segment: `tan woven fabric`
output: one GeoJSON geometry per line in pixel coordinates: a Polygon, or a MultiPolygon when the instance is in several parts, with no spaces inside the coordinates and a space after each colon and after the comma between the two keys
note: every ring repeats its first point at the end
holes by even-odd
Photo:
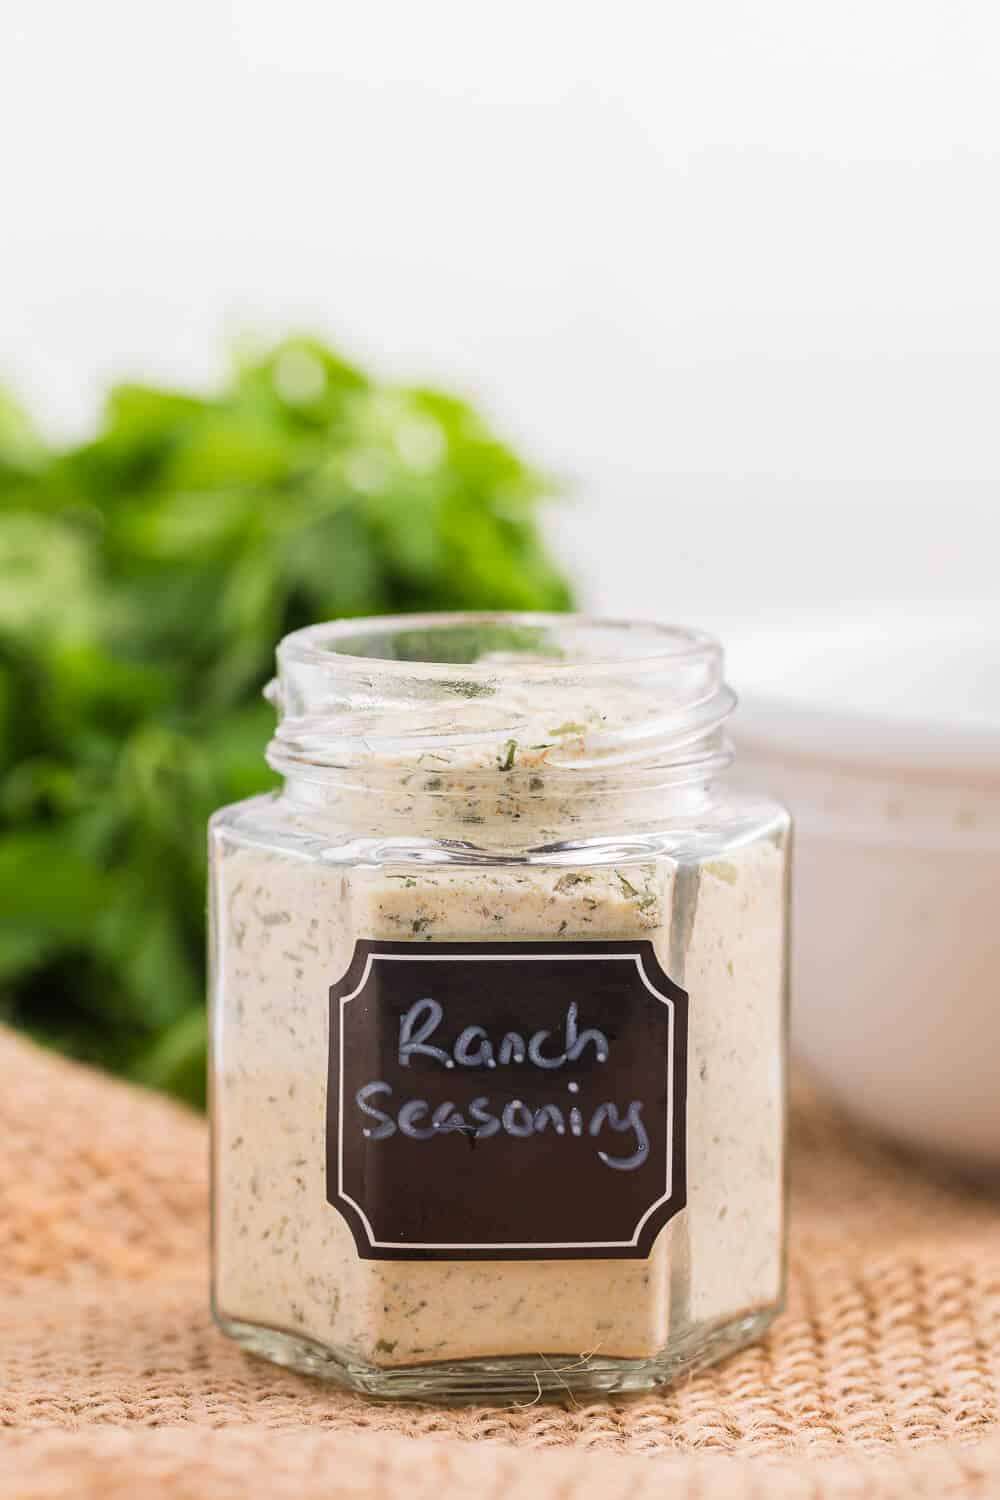
{"type": "Polygon", "coordinates": [[[825,1497],[1000,1496],[1000,1203],[922,1173],[842,1124],[803,1090],[794,1112],[792,1278],[789,1308],[763,1343],[653,1399],[452,1411],[371,1403],[250,1359],[213,1332],[206,1308],[206,1143],[203,1123],[166,1102],[64,1063],[0,1031],[0,1296],[3,1376],[0,1400],[0,1495],[21,1500],[108,1500],[149,1494],[204,1500],[269,1496],[299,1500],[458,1500],[616,1500],[620,1497],[825,1497]]]}

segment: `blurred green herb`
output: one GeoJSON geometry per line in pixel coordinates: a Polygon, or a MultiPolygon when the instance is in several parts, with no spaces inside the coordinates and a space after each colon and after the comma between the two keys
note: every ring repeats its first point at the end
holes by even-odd
{"type": "Polygon", "coordinates": [[[494,436],[470,406],[432,390],[381,385],[313,339],[295,339],[238,361],[224,390],[209,397],[125,384],[111,391],[97,436],[77,447],[50,447],[15,401],[0,390],[0,1017],[58,1048],[200,1103],[204,1076],[204,822],[212,809],[273,784],[262,759],[272,716],[259,697],[282,633],[316,620],[381,612],[448,609],[561,610],[571,603],[566,584],[546,554],[537,525],[538,504],[551,486],[494,436]]]}

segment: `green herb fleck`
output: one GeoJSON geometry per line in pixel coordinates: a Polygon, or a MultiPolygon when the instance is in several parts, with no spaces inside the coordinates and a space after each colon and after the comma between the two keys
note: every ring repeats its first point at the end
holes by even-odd
{"type": "Polygon", "coordinates": [[[452,691],[466,698],[473,699],[495,695],[497,690],[494,684],[488,681],[480,682],[472,680],[457,680],[443,685],[452,691]]]}
{"type": "Polygon", "coordinates": [[[513,767],[518,746],[516,739],[510,739],[506,742],[505,749],[505,754],[502,758],[498,756],[498,765],[500,770],[504,772],[510,771],[513,767]]]}

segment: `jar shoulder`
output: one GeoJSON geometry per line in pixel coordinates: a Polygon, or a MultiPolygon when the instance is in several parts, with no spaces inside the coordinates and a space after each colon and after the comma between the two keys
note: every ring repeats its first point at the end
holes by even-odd
{"type": "Polygon", "coordinates": [[[787,808],[772,798],[725,787],[698,812],[676,817],[666,811],[659,826],[579,831],[573,839],[542,845],[492,844],[482,829],[475,840],[396,836],[365,836],[339,822],[335,810],[303,806],[279,792],[260,795],[218,809],[209,822],[212,845],[254,847],[291,857],[319,859],[340,865],[405,863],[410,857],[424,864],[485,864],[569,862],[575,865],[661,857],[685,863],[711,859],[726,851],[765,840],[783,850],[790,838],[791,818],[787,808]]]}

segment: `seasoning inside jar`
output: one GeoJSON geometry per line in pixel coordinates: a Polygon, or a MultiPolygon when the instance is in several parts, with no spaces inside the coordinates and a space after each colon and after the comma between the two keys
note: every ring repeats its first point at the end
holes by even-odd
{"type": "Polygon", "coordinates": [[[318,626],[282,641],[273,695],[280,721],[268,758],[284,777],[281,792],[221,810],[211,828],[213,972],[214,1305],[222,1329],[255,1351],[375,1394],[451,1399],[647,1389],[757,1336],[780,1308],[783,1287],[784,1059],[788,815],[773,802],[725,792],[725,720],[733,705],[717,643],[698,631],[565,616],[424,616],[318,626]]]}

